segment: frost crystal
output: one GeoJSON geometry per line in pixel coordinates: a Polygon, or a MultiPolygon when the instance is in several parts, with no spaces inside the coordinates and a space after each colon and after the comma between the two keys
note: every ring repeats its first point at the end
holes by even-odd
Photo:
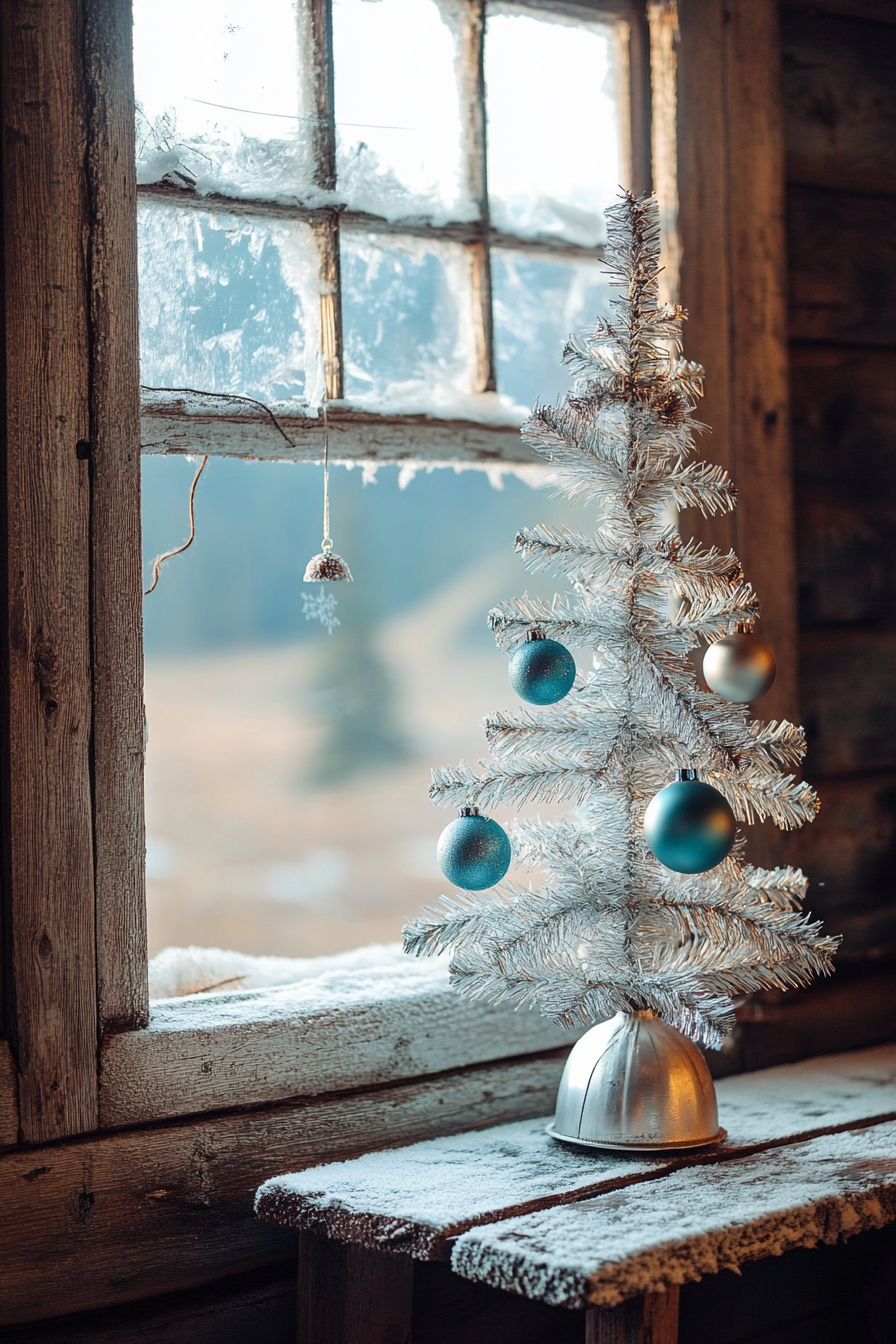
{"type": "Polygon", "coordinates": [[[325,626],[330,635],[341,623],[335,613],[337,602],[333,593],[317,592],[312,594],[302,593],[303,607],[303,613],[306,620],[319,620],[321,624],[325,626]]]}
{"type": "Polygon", "coordinates": [[[406,925],[405,950],[423,956],[451,949],[451,981],[462,995],[535,1007],[561,1025],[595,1022],[622,1011],[650,1010],[696,1040],[717,1047],[733,1024],[734,995],[805,985],[816,973],[828,973],[837,942],[800,910],[807,883],[793,868],[760,869],[744,862],[742,837],[724,862],[703,875],[682,875],[661,866],[646,845],[642,824],[647,804],[678,768],[695,768],[724,795],[740,822],[771,820],[785,830],[813,820],[818,804],[813,790],[791,773],[806,752],[804,730],[787,722],[751,722],[746,706],[727,702],[698,686],[687,656],[695,648],[726,635],[758,616],[758,603],[735,555],[682,540],[668,523],[670,508],[698,507],[707,516],[735,507],[735,488],[722,468],[688,460],[693,450],[692,414],[702,390],[702,368],[679,357],[682,310],[658,304],[659,228],[656,201],[627,194],[607,212],[612,317],[568,342],[563,356],[575,379],[574,389],[559,406],[537,406],[521,433],[550,463],[562,493],[595,509],[600,523],[591,533],[537,526],[519,533],[516,549],[528,567],[565,573],[572,591],[548,603],[526,596],[503,603],[488,614],[499,648],[512,652],[536,626],[549,638],[594,651],[593,667],[555,707],[486,716],[490,761],[436,769],[430,791],[433,802],[444,807],[566,801],[575,810],[560,819],[517,818],[512,836],[516,861],[549,875],[540,886],[456,894],[406,925]]]}

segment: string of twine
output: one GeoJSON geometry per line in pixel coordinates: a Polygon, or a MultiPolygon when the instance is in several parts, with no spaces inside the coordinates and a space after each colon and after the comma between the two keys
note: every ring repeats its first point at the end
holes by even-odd
{"type": "Polygon", "coordinates": [[[322,550],[325,554],[332,550],[333,544],[330,534],[329,505],[329,477],[328,454],[328,432],[327,393],[325,389],[322,405],[324,430],[323,488],[323,527],[322,550]]]}
{"type": "Polygon", "coordinates": [[[195,519],[194,502],[197,485],[208,460],[208,455],[204,455],[192,481],[189,494],[189,518],[190,530],[188,538],[183,544],[157,557],[153,565],[152,581],[148,589],[144,590],[144,597],[152,593],[156,587],[159,580],[161,568],[166,561],[186,551],[192,544],[195,538],[195,519]]]}

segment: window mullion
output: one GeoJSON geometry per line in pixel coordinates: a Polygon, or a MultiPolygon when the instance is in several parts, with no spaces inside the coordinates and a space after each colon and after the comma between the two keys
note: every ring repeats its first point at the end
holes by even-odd
{"type": "Polygon", "coordinates": [[[476,349],[475,391],[496,391],[492,299],[492,287],[489,239],[490,227],[487,174],[484,60],[485,0],[467,0],[466,11],[464,65],[465,74],[466,158],[469,189],[478,209],[481,234],[479,239],[468,245],[472,262],[473,315],[476,349]]]}
{"type": "MultiPolygon", "coordinates": [[[[325,191],[334,191],[336,186],[336,144],[332,20],[332,0],[308,0],[312,43],[313,104],[315,115],[313,143],[315,168],[314,184],[325,191]]],[[[320,336],[328,400],[341,400],[344,393],[342,308],[339,230],[339,212],[335,209],[314,227],[319,252],[321,289],[320,306],[320,336]]]]}

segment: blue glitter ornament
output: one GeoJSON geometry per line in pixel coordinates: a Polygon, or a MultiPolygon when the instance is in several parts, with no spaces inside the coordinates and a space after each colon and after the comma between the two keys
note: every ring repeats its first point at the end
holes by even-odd
{"type": "Polygon", "coordinates": [[[677,780],[658,792],[651,801],[645,813],[644,830],[648,846],[660,863],[675,872],[693,874],[705,872],[717,866],[729,853],[734,843],[736,826],[734,815],[728,803],[719,791],[699,779],[696,770],[677,770],[677,780]]]}
{"type": "Polygon", "coordinates": [[[575,661],[567,649],[559,642],[546,638],[541,630],[533,629],[528,632],[527,642],[516,649],[509,660],[508,669],[511,685],[519,696],[530,703],[544,705],[556,703],[567,695],[574,682],[576,671],[575,661]]]}
{"type": "Polygon", "coordinates": [[[511,845],[507,834],[497,822],[481,815],[477,807],[462,807],[458,818],[447,826],[438,840],[437,857],[443,873],[448,880],[462,889],[477,891],[496,885],[506,874],[511,862],[511,845]]]}

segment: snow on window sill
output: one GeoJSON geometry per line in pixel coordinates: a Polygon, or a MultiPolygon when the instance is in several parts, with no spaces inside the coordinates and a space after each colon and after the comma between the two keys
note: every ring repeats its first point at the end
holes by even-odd
{"type": "MultiPolygon", "coordinates": [[[[572,1043],[579,1033],[564,1031],[536,1013],[462,1000],[449,988],[447,966],[441,959],[417,961],[404,957],[394,945],[319,959],[316,975],[310,958],[290,983],[156,999],[147,1030],[112,1035],[104,1042],[100,1094],[101,1127],[111,1128],[417,1078],[477,1064],[552,1050],[572,1043]]],[[[257,976],[274,973],[269,965],[254,968],[257,976]]],[[[245,958],[262,963],[287,959],[245,958]]]]}

